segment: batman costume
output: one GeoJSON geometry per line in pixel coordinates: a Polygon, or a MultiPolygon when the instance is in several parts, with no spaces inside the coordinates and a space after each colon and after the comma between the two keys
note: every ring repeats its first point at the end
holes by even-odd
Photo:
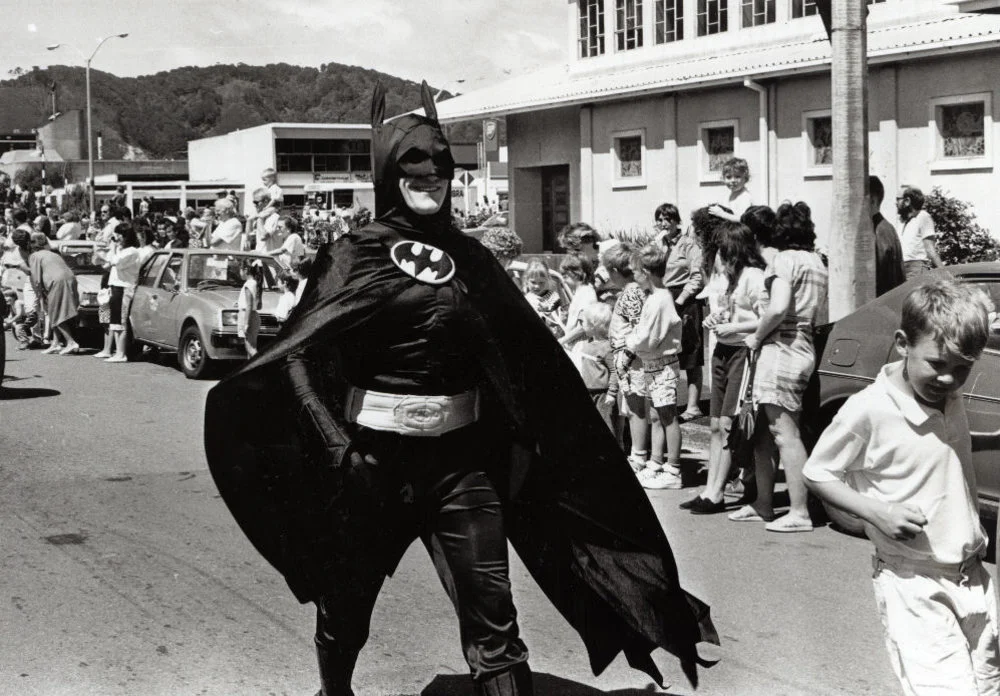
{"type": "Polygon", "coordinates": [[[378,85],[372,107],[372,148],[377,220],[356,233],[320,248],[303,297],[274,344],[208,393],[204,438],[210,470],[227,505],[255,547],[285,578],[298,600],[317,603],[316,641],[323,695],[348,696],[355,662],[368,637],[370,618],[379,589],[414,538],[421,538],[457,611],[462,645],[478,695],[511,696],[533,694],[526,649],[519,636],[508,573],[507,538],[546,595],[581,635],[597,675],[622,651],[631,665],[663,683],[649,653],[660,646],[677,656],[688,679],[697,684],[697,641],[719,642],[706,604],[682,590],[669,544],[647,498],[593,404],[572,363],[499,264],[479,242],[453,229],[448,202],[454,163],[425,82],[422,92],[426,116],[407,115],[383,124],[385,95],[378,85]],[[437,195],[443,200],[436,212],[416,208],[413,195],[437,195]]]}

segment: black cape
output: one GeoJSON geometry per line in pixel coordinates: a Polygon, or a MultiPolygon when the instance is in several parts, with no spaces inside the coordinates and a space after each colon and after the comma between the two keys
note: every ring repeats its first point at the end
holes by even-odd
{"type": "MultiPolygon", "coordinates": [[[[483,422],[491,434],[491,445],[508,449],[500,470],[489,472],[504,502],[506,534],[539,586],[584,639],[594,674],[600,674],[622,650],[630,665],[663,682],[649,653],[659,646],[678,656],[691,683],[697,685],[697,664],[708,665],[695,651],[699,640],[719,644],[708,606],[682,589],[670,546],[650,503],[612,435],[602,421],[572,363],[498,263],[478,241],[453,230],[420,239],[446,251],[456,263],[456,276],[485,320],[489,339],[474,349],[487,379],[481,386],[483,422]]],[[[337,558],[377,526],[377,506],[334,483],[308,455],[296,421],[301,410],[281,371],[288,354],[315,344],[335,344],[339,336],[360,329],[384,301],[416,282],[387,261],[390,247],[409,233],[377,222],[320,249],[306,291],[274,345],[211,390],[206,403],[205,442],[210,470],[226,504],[254,546],[285,578],[297,598],[305,603],[333,590],[330,577],[338,577],[337,558]]],[[[334,448],[340,460],[350,447],[351,425],[344,423],[334,448]]],[[[384,569],[391,574],[399,558],[389,558],[384,569]]],[[[336,364],[326,365],[337,389],[336,364]]]]}

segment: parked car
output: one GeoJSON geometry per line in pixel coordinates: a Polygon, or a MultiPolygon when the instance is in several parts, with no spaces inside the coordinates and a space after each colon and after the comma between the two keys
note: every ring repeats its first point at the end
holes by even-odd
{"type": "Polygon", "coordinates": [[[105,270],[101,265],[94,263],[94,242],[89,240],[69,240],[63,241],[51,240],[50,247],[61,255],[76,277],[78,286],[79,300],[77,327],[88,334],[103,332],[98,317],[98,293],[102,276],[105,270]]]}
{"type": "Polygon", "coordinates": [[[129,327],[132,339],[130,349],[136,356],[144,345],[177,352],[179,365],[188,378],[206,377],[214,362],[246,360],[244,340],[237,335],[237,299],[243,283],[239,273],[240,264],[245,258],[259,259],[265,266],[259,341],[263,344],[274,338],[280,328],[274,314],[280,295],[275,280],[282,268],[273,257],[251,252],[231,252],[186,248],[156,251],[141,268],[129,316],[129,327]]]}
{"type": "MultiPolygon", "coordinates": [[[[903,300],[922,279],[914,279],[865,305],[853,313],[830,325],[818,328],[819,344],[824,344],[818,366],[818,413],[805,414],[804,422],[812,431],[810,439],[814,440],[848,398],[872,382],[885,363],[899,360],[892,338],[899,325],[903,300]]],[[[1000,430],[1000,331],[995,323],[986,348],[965,384],[963,391],[971,432],[986,433],[1000,430]]],[[[973,463],[976,473],[981,514],[985,518],[996,520],[1000,498],[1000,452],[994,449],[973,453],[973,463]]],[[[996,306],[1000,308],[1000,263],[976,263],[947,267],[934,271],[938,275],[951,275],[961,282],[978,284],[992,299],[996,306]]],[[[828,505],[827,511],[836,523],[849,532],[862,533],[860,521],[828,505]]]]}
{"type": "Polygon", "coordinates": [[[509,211],[502,211],[493,215],[478,226],[462,229],[463,233],[473,237],[477,239],[481,239],[484,233],[491,229],[500,227],[507,228],[509,224],[509,211]]]}

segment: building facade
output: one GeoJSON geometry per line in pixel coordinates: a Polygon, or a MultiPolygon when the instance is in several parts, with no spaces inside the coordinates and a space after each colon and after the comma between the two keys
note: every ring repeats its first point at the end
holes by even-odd
{"type": "MultiPolygon", "coordinates": [[[[437,107],[442,121],[506,116],[511,220],[529,252],[555,251],[555,235],[565,222],[583,220],[605,231],[651,227],[653,209],[662,202],[675,202],[686,219],[691,210],[727,198],[719,167],[731,155],[747,159],[751,173],[749,189],[755,202],[774,206],[786,200],[809,202],[822,246],[837,243],[829,224],[832,196],[830,45],[813,0],[570,0],[567,4],[567,63],[443,102],[437,107]]],[[[1000,83],[1000,15],[962,13],[962,6],[931,0],[869,0],[868,33],[870,171],[882,179],[888,194],[882,213],[893,219],[892,191],[904,183],[929,191],[936,186],[972,204],[982,226],[1000,234],[1000,207],[993,205],[998,179],[995,144],[1000,132],[991,111],[1000,83]]],[[[991,0],[977,0],[977,9],[993,9],[991,0]]]]}
{"type": "MultiPolygon", "coordinates": [[[[277,183],[283,189],[286,205],[302,206],[308,198],[318,198],[327,206],[357,207],[364,206],[373,209],[374,201],[371,167],[371,130],[369,125],[273,123],[188,142],[189,173],[192,181],[218,183],[219,188],[233,188],[250,195],[261,184],[261,171],[273,167],[277,173],[277,183]]],[[[246,206],[250,205],[250,196],[245,195],[246,206]]]]}

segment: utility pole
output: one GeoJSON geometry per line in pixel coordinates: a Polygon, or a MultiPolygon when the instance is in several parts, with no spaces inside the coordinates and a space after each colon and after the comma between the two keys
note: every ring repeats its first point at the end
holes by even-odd
{"type": "Polygon", "coordinates": [[[835,320],[852,312],[875,296],[875,269],[874,238],[870,212],[868,179],[869,171],[867,72],[867,0],[832,0],[831,25],[832,60],[831,64],[833,161],[833,202],[831,237],[829,241],[829,258],[830,268],[829,303],[830,320],[835,320]]]}

